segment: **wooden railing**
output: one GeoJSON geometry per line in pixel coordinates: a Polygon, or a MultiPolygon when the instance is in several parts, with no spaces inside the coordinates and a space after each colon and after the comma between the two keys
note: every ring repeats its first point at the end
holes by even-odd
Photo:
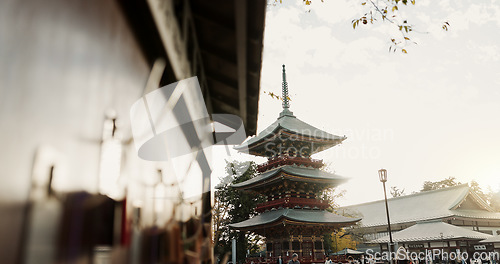
{"type": "Polygon", "coordinates": [[[262,164],[258,165],[257,170],[257,171],[261,173],[276,167],[287,165],[301,165],[309,167],[317,168],[321,168],[324,165],[322,160],[308,158],[302,157],[296,157],[284,155],[283,156],[279,156],[274,158],[269,159],[268,161],[262,164]]]}
{"type": "MultiPolygon", "coordinates": [[[[298,254],[298,258],[300,262],[305,264],[310,263],[324,263],[325,259],[325,257],[324,253],[320,253],[318,252],[314,258],[310,255],[306,256],[301,253],[303,252],[294,252],[298,254]]],[[[273,264],[277,263],[277,257],[247,257],[245,263],[246,264],[273,264]]],[[[286,256],[286,254],[282,257],[283,261],[283,264],[284,264],[288,263],[291,258],[292,253],[289,253],[289,256],[286,256]]]]}
{"type": "Polygon", "coordinates": [[[306,207],[322,209],[326,209],[330,206],[327,201],[311,198],[305,198],[287,197],[262,203],[256,206],[256,212],[263,212],[267,210],[271,210],[273,208],[279,209],[280,207],[285,208],[293,208],[297,206],[301,208],[306,207]]]}

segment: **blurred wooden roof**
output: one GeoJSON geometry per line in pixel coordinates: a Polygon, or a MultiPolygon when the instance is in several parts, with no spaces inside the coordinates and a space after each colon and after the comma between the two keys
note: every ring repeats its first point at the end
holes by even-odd
{"type": "MultiPolygon", "coordinates": [[[[198,75],[209,113],[225,113],[238,115],[244,121],[247,135],[256,135],[259,94],[266,6],[266,0],[219,0],[207,1],[199,0],[181,1],[173,0],[174,14],[178,20],[179,31],[174,33],[174,38],[182,39],[186,47],[188,59],[193,69],[193,75],[198,75]]],[[[160,10],[164,6],[169,5],[156,0],[149,0],[150,7],[145,1],[133,1],[129,3],[123,4],[123,8],[151,65],[157,57],[173,58],[167,55],[165,41],[165,31],[172,32],[172,26],[158,21],[158,14],[168,20],[170,11],[160,10]]],[[[165,85],[179,80],[178,69],[169,68],[168,64],[161,83],[165,85]]]]}
{"type": "Polygon", "coordinates": [[[260,75],[262,60],[263,36],[266,4],[265,0],[250,1],[224,0],[207,1],[201,0],[191,0],[191,8],[195,23],[205,71],[214,113],[230,113],[240,116],[244,121],[248,135],[256,134],[259,92],[260,75]]]}

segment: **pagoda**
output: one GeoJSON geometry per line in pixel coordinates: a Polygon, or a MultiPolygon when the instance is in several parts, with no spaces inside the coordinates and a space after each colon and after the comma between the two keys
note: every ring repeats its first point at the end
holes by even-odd
{"type": "Polygon", "coordinates": [[[282,99],[283,110],[276,121],[255,137],[236,147],[237,150],[268,158],[267,162],[258,166],[259,175],[249,180],[231,186],[237,189],[257,193],[265,196],[265,202],[258,204],[256,210],[259,214],[247,220],[241,222],[230,224],[230,227],[242,231],[249,231],[265,237],[266,243],[266,258],[259,260],[268,263],[276,263],[276,258],[281,255],[286,264],[294,252],[298,255],[301,263],[324,262],[325,254],[323,234],[333,231],[342,227],[354,225],[359,219],[341,216],[325,210],[330,207],[328,202],[320,198],[321,192],[327,188],[334,187],[346,181],[346,178],[320,170],[323,165],[322,160],[311,159],[311,155],[332,147],[344,141],[347,137],[341,137],[328,133],[297,119],[289,109],[288,85],[286,80],[285,65],[283,65],[282,99]]]}

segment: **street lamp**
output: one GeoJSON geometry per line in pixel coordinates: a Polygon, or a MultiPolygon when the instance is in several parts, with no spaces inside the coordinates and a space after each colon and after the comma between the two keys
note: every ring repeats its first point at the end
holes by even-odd
{"type": "Polygon", "coordinates": [[[387,198],[386,192],[386,188],[385,184],[387,180],[387,170],[385,169],[381,169],[378,171],[379,177],[379,179],[383,184],[384,193],[385,201],[386,212],[388,225],[388,229],[390,241],[389,248],[389,253],[391,257],[390,259],[392,264],[392,258],[391,254],[393,245],[392,233],[391,229],[389,213],[387,198]]]}

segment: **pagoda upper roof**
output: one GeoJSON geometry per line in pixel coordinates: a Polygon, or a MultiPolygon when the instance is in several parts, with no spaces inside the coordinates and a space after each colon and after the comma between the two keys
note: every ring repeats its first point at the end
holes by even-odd
{"type": "Polygon", "coordinates": [[[340,143],[347,138],[344,136],[337,136],[324,131],[302,121],[293,115],[293,113],[286,108],[280,114],[279,118],[256,136],[243,143],[242,145],[234,147],[236,150],[243,151],[248,148],[250,154],[262,156],[267,156],[261,151],[266,148],[265,143],[277,141],[281,140],[281,134],[284,133],[293,134],[298,136],[294,141],[313,142],[316,144],[311,154],[313,154],[334,146],[340,143]]]}
{"type": "Polygon", "coordinates": [[[242,229],[257,228],[260,226],[280,224],[285,222],[289,224],[318,224],[348,226],[362,219],[358,218],[352,218],[339,215],[323,210],[297,209],[292,209],[284,208],[265,212],[247,220],[237,223],[230,224],[229,226],[236,229],[242,229]]]}
{"type": "Polygon", "coordinates": [[[274,177],[280,175],[284,177],[284,178],[288,178],[294,181],[298,181],[317,182],[333,186],[336,186],[347,181],[348,178],[331,173],[323,171],[318,169],[307,167],[302,167],[294,165],[287,165],[281,167],[270,170],[259,175],[246,181],[232,185],[233,188],[244,189],[252,189],[252,188],[272,183],[272,182],[281,180],[281,177],[274,177]]]}

